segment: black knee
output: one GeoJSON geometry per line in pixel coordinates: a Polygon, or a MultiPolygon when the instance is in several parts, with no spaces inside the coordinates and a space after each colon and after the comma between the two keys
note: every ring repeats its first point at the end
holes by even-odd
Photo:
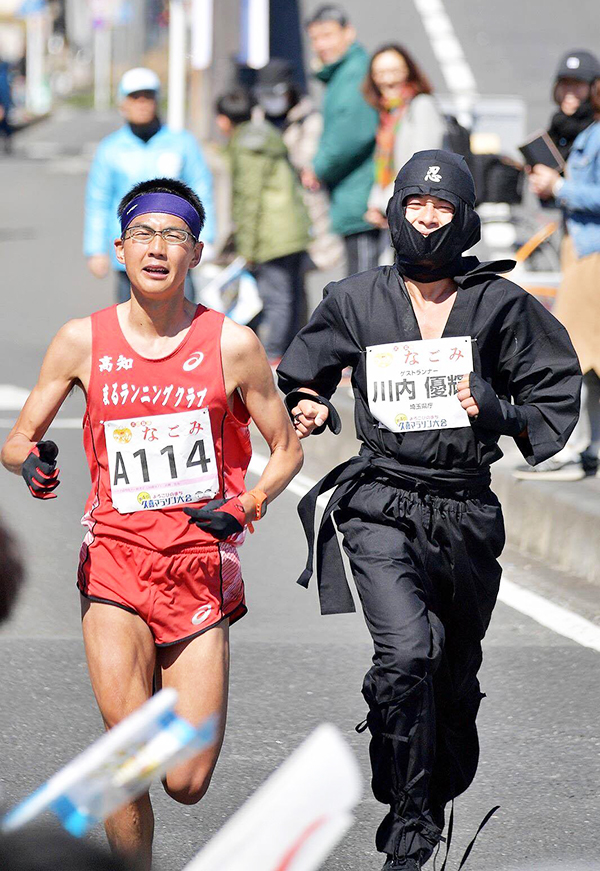
{"type": "Polygon", "coordinates": [[[365,677],[363,685],[363,694],[370,707],[386,706],[392,703],[400,703],[419,691],[423,684],[431,681],[435,668],[435,664],[424,647],[420,652],[418,645],[407,648],[389,648],[375,655],[374,664],[365,677]]]}

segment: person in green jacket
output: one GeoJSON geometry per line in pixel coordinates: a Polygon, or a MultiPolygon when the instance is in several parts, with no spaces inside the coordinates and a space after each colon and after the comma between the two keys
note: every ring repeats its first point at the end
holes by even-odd
{"type": "Polygon", "coordinates": [[[317,9],[306,24],[313,50],[322,66],[315,76],[327,85],[323,103],[323,132],[311,170],[305,170],[302,175],[303,185],[313,190],[323,186],[329,189],[331,201],[330,212],[332,230],[344,238],[346,250],[348,274],[373,268],[378,263],[380,232],[365,220],[369,195],[374,181],[373,155],[379,115],[364,99],[361,89],[362,83],[369,69],[369,58],[364,48],[356,40],[356,33],[343,9],[333,4],[328,4],[317,9]]]}
{"type": "Polygon", "coordinates": [[[244,258],[254,273],[263,305],[259,334],[271,362],[278,362],[300,327],[300,319],[303,306],[306,251],[311,240],[309,217],[304,204],[301,183],[289,160],[287,149],[277,128],[267,121],[239,120],[250,117],[252,104],[249,95],[239,90],[222,96],[217,103],[218,123],[221,132],[229,136],[227,152],[231,167],[232,187],[232,210],[235,251],[244,258]]]}

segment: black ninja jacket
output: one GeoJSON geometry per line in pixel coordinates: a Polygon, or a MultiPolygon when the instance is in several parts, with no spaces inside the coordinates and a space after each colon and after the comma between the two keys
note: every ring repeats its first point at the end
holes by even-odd
{"type": "MultiPolygon", "coordinates": [[[[279,385],[285,394],[299,387],[310,387],[329,399],[333,395],[345,367],[351,367],[357,435],[369,455],[388,458],[399,463],[431,470],[482,471],[503,455],[497,443],[501,433],[474,423],[469,427],[397,434],[379,426],[369,410],[366,377],[366,350],[369,346],[422,339],[419,328],[403,279],[394,266],[385,266],[360,273],[325,287],[324,298],[307,325],[295,336],[278,369],[279,385]]],[[[519,419],[526,423],[526,434],[514,438],[524,457],[532,465],[549,458],[564,446],[578,419],[581,376],[577,358],[566,330],[532,295],[497,273],[511,269],[513,261],[482,263],[475,257],[465,257],[463,274],[453,277],[459,288],[442,337],[472,336],[474,369],[500,399],[517,404],[519,419]]]]}

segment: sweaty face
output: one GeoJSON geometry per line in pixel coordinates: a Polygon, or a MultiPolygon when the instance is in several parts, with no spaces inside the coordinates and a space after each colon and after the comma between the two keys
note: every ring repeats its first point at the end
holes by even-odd
{"type": "Polygon", "coordinates": [[[136,91],[124,98],[121,104],[121,111],[126,121],[131,124],[142,125],[151,123],[157,115],[157,104],[156,93],[153,91],[136,91]]]}
{"type": "Polygon", "coordinates": [[[354,29],[349,26],[343,26],[335,21],[311,23],[308,30],[312,48],[321,63],[325,65],[336,62],[344,55],[354,40],[354,29]]]}
{"type": "Polygon", "coordinates": [[[389,50],[378,55],[372,60],[371,71],[373,80],[385,102],[401,96],[402,92],[402,86],[407,80],[409,72],[406,62],[402,55],[395,51],[389,50]]]}
{"type": "Polygon", "coordinates": [[[450,202],[431,195],[412,195],[407,198],[405,205],[405,218],[422,236],[427,236],[451,222],[454,214],[454,207],[450,202]]]}
{"type": "MultiPolygon", "coordinates": [[[[193,237],[179,244],[169,244],[158,233],[148,242],[141,242],[131,238],[115,240],[115,248],[118,260],[126,266],[127,273],[132,285],[146,296],[162,296],[178,286],[183,293],[183,285],[188,269],[196,266],[200,259],[202,250],[202,242],[194,243],[193,237]]],[[[128,230],[142,226],[159,231],[171,228],[190,231],[188,225],[179,217],[166,214],[153,213],[140,215],[129,225],[128,230]]]]}

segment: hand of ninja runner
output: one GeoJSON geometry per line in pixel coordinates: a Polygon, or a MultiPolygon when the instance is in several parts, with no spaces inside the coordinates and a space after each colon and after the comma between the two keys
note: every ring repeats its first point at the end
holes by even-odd
{"type": "Polygon", "coordinates": [[[292,417],[294,428],[300,439],[303,439],[310,435],[314,430],[322,426],[327,420],[329,415],[329,411],[326,406],[308,399],[302,400],[292,410],[292,417]]]}
{"type": "Polygon", "coordinates": [[[56,466],[56,458],[58,454],[58,446],[52,441],[40,441],[30,452],[23,464],[21,473],[33,497],[39,499],[55,499],[57,494],[52,493],[60,484],[58,477],[60,471],[56,466]]]}
{"type": "Polygon", "coordinates": [[[458,389],[457,395],[458,399],[470,418],[476,418],[478,415],[480,410],[471,393],[469,381],[469,375],[464,375],[457,385],[458,389]]]}

